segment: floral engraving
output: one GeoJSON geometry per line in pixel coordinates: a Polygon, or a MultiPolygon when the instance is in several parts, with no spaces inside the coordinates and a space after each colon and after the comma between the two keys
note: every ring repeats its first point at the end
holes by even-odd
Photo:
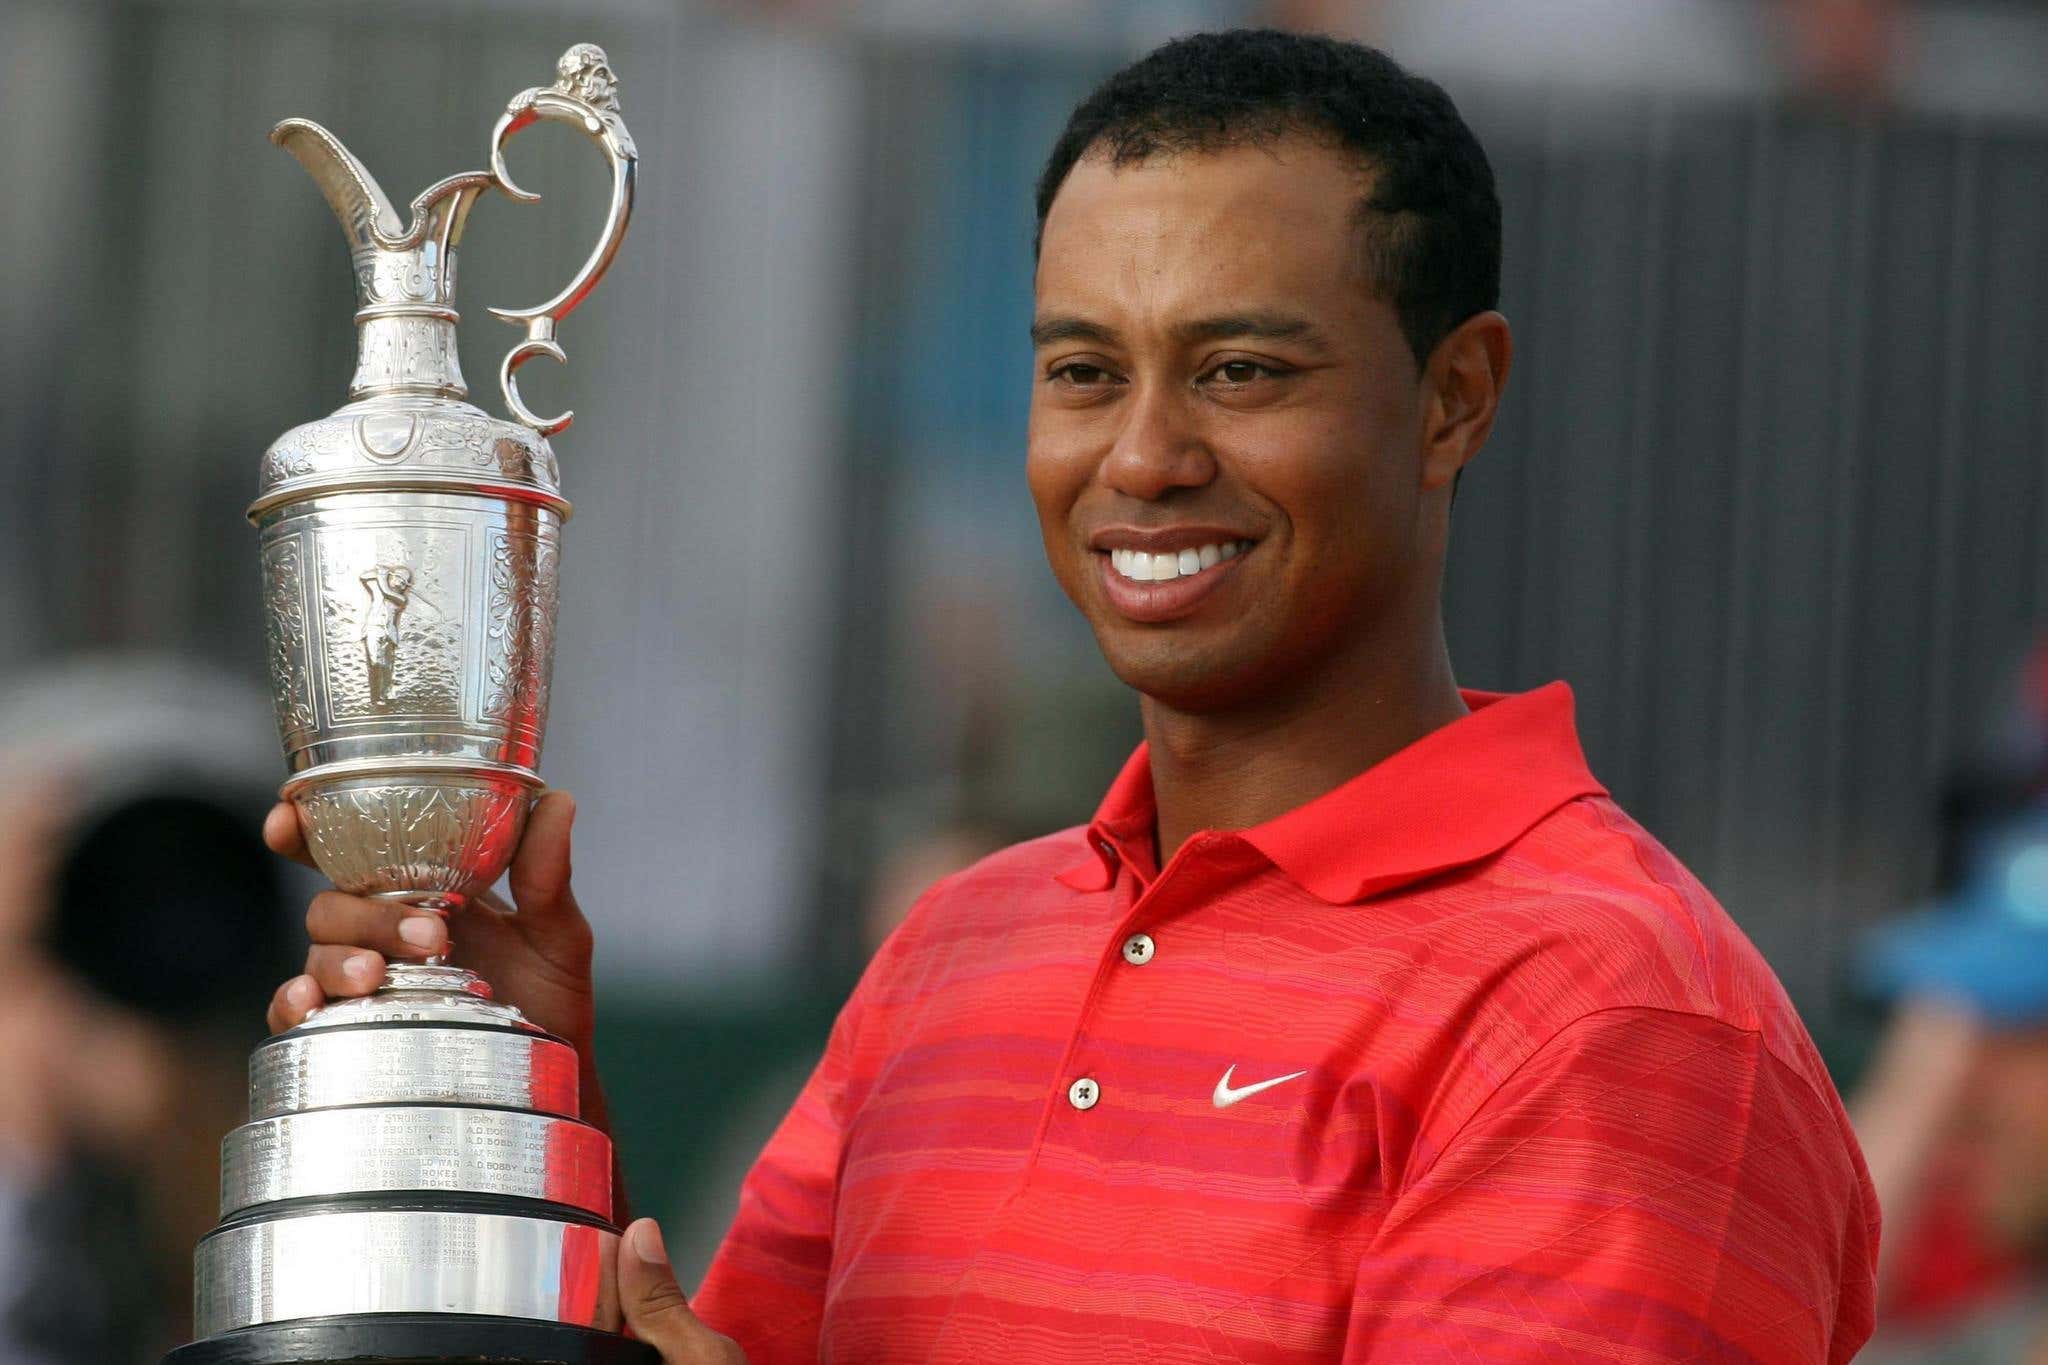
{"type": "Polygon", "coordinates": [[[491,448],[492,424],[480,417],[469,420],[442,420],[429,422],[422,437],[419,458],[424,464],[465,462],[478,468],[489,468],[494,462],[491,448]]]}
{"type": "Polygon", "coordinates": [[[298,737],[309,735],[316,726],[306,659],[306,635],[302,551],[301,542],[295,537],[274,542],[264,550],[266,646],[270,683],[280,737],[288,749],[298,737]]]}
{"type": "Polygon", "coordinates": [[[266,454],[262,484],[267,487],[285,479],[303,477],[334,461],[348,450],[350,432],[327,419],[305,424],[286,433],[275,442],[266,454]]]}
{"type": "Polygon", "coordinates": [[[548,710],[558,593],[558,551],[553,541],[528,534],[500,533],[492,537],[486,659],[486,699],[483,714],[487,719],[519,723],[539,732],[548,710]]]}
{"type": "MultiPolygon", "coordinates": [[[[444,402],[385,408],[322,419],[285,432],[266,452],[259,486],[266,492],[283,482],[346,471],[365,471],[402,465],[472,472],[552,490],[559,486],[559,471],[551,444],[535,433],[492,418],[469,405],[444,402]]],[[[388,336],[364,352],[373,367],[395,362],[389,352],[393,344],[388,336]]]]}
{"type": "Polygon", "coordinates": [[[309,849],[322,871],[342,890],[358,895],[398,891],[467,894],[496,880],[511,860],[530,799],[523,786],[475,781],[423,782],[369,782],[305,791],[295,798],[307,836],[309,849]]]}

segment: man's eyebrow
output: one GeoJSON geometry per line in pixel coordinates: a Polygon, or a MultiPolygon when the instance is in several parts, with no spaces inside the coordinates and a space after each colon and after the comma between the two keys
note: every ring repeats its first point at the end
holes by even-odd
{"type": "Polygon", "coordinates": [[[1219,315],[1178,324],[1173,328],[1178,338],[1185,342],[1219,341],[1239,338],[1270,341],[1297,341],[1315,345],[1323,344],[1323,335],[1309,320],[1294,315],[1271,312],[1246,312],[1219,315]]]}
{"type": "Polygon", "coordinates": [[[1033,345],[1039,347],[1063,341],[1083,341],[1106,345],[1115,343],[1115,334],[1108,328],[1076,316],[1054,315],[1033,320],[1030,335],[1033,345]]]}
{"type": "MultiPolygon", "coordinates": [[[[1318,347],[1326,345],[1322,332],[1304,317],[1276,312],[1255,311],[1223,314],[1176,324],[1172,330],[1182,344],[1238,339],[1299,342],[1318,347]]],[[[1112,329],[1078,316],[1052,315],[1034,320],[1030,333],[1034,346],[1041,347],[1060,342],[1079,341],[1102,345],[1116,345],[1117,337],[1112,329]]]]}

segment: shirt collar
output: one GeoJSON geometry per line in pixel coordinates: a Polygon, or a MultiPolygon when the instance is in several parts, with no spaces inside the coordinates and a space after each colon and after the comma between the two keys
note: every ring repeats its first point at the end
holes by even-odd
{"type": "MultiPolygon", "coordinates": [[[[1261,825],[1240,832],[1240,837],[1302,887],[1326,902],[1345,905],[1490,856],[1507,847],[1547,815],[1578,796],[1606,794],[1587,768],[1575,727],[1573,694],[1565,683],[1555,682],[1522,695],[1463,691],[1470,714],[1424,736],[1326,794],[1261,825]]],[[[1149,865],[1156,813],[1147,749],[1141,743],[1110,788],[1088,829],[1089,859],[1058,874],[1060,882],[1078,891],[1103,891],[1113,884],[1119,857],[1149,865]]]]}

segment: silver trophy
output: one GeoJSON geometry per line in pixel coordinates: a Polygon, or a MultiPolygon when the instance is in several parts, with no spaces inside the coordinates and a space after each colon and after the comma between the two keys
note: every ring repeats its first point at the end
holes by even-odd
{"type": "MultiPolygon", "coordinates": [[[[562,56],[555,84],[515,96],[490,137],[488,170],[451,176],[420,193],[405,225],[363,165],[320,125],[289,118],[271,133],[313,176],[347,234],[357,291],[358,362],[345,407],[286,433],[266,451],[250,518],[260,531],[268,668],[289,775],[282,792],[297,808],[313,858],[340,889],[444,912],[496,882],[512,858],[536,792],[552,665],[560,530],[569,513],[550,440],[571,417],[537,418],[520,398],[514,372],[535,355],[565,360],[554,329],[605,273],[627,226],[637,162],[605,53],[585,43],[562,56]],[[527,332],[499,367],[511,423],[469,405],[455,347],[455,251],[472,205],[489,188],[532,202],[504,168],[506,140],[539,120],[574,125],[601,147],[612,172],[604,234],[573,280],[543,305],[491,313],[527,332]]],[[[223,1143],[220,1224],[196,1250],[196,1342],[171,1353],[166,1365],[335,1361],[657,1362],[652,1349],[618,1336],[611,1143],[579,1118],[578,1061],[571,1046],[537,1028],[471,972],[434,960],[391,964],[386,984],[372,996],[329,1004],[251,1058],[250,1119],[223,1143]]]]}

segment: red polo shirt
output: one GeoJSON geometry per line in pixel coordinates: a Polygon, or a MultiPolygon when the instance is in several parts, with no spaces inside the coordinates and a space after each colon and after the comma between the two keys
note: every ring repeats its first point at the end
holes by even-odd
{"type": "Polygon", "coordinates": [[[819,1068],[742,1188],[738,1217],[695,1302],[705,1320],[738,1340],[755,1362],[1845,1361],[1870,1331],[1878,1209],[1831,1080],[1771,971],[1698,881],[1611,802],[1583,764],[1567,687],[1513,696],[1466,695],[1474,711],[1299,809],[1249,831],[1199,833],[1157,870],[1148,758],[1134,754],[1090,825],[1008,849],[935,886],[877,956],[839,1018],[819,1068]]]}

